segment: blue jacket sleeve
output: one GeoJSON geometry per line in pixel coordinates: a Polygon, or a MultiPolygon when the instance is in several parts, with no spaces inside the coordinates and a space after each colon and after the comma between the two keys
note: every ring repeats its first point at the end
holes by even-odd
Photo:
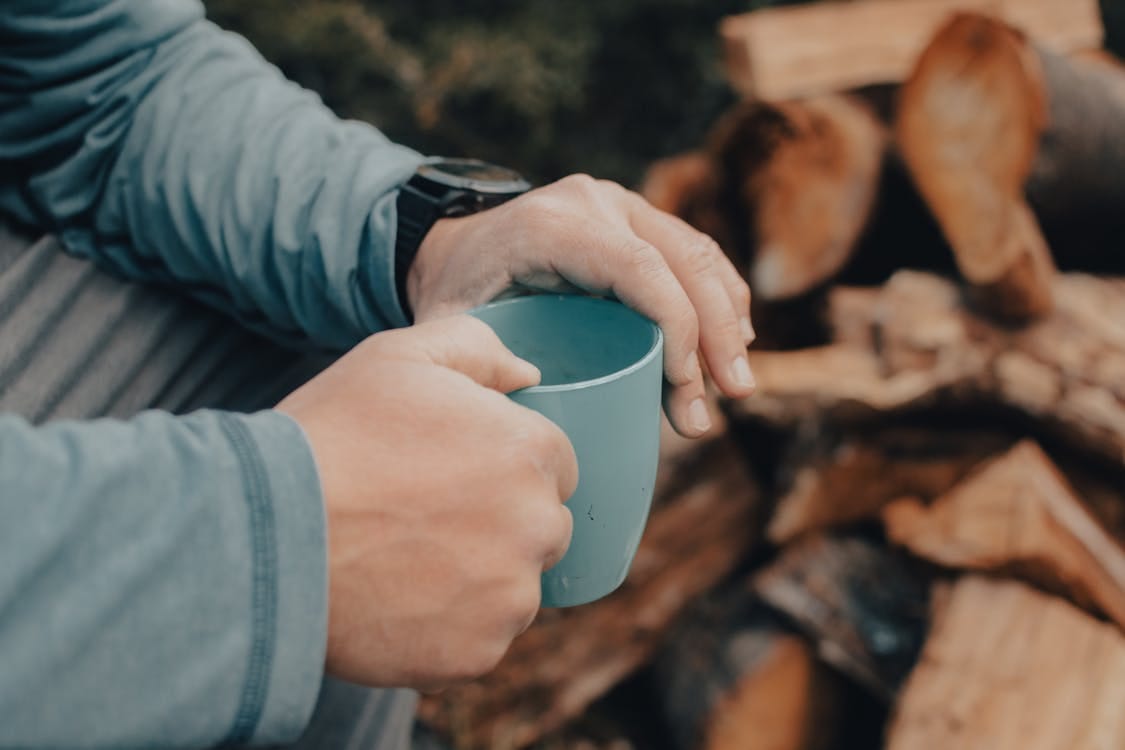
{"type": "Polygon", "coordinates": [[[0,747],[25,749],[207,747],[222,743],[272,744],[295,740],[309,719],[321,680],[326,638],[326,564],[323,513],[314,461],[297,424],[277,411],[245,416],[203,411],[182,418],[149,411],[130,421],[58,422],[34,429],[18,417],[0,416],[0,747]]]}
{"type": "Polygon", "coordinates": [[[243,39],[207,23],[199,0],[3,0],[0,4],[0,209],[24,222],[59,233],[70,252],[92,258],[128,277],[170,281],[277,338],[331,348],[346,348],[373,331],[406,324],[393,281],[394,198],[422,158],[415,152],[394,144],[369,125],[338,120],[313,94],[289,82],[243,39]]]}

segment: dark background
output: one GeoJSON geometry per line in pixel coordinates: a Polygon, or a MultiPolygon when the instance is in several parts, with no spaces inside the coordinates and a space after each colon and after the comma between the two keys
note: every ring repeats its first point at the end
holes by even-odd
{"type": "Polygon", "coordinates": [[[392,138],[429,154],[476,156],[519,168],[540,184],[577,170],[633,184],[651,159],[695,145],[712,120],[732,99],[719,69],[716,28],[719,18],[751,7],[782,3],[766,0],[593,0],[589,2],[558,0],[204,0],[213,21],[245,35],[290,77],[313,89],[340,115],[374,122],[392,138]]]}
{"type": "MultiPolygon", "coordinates": [[[[205,0],[211,19],[246,36],[290,77],[313,89],[340,115],[374,122],[392,138],[429,154],[474,156],[516,167],[540,184],[579,170],[634,185],[652,159],[695,146],[718,114],[733,100],[720,71],[716,26],[723,16],[763,6],[793,4],[792,0],[205,0]]],[[[1112,49],[1125,48],[1125,0],[1103,0],[1112,49]]]]}

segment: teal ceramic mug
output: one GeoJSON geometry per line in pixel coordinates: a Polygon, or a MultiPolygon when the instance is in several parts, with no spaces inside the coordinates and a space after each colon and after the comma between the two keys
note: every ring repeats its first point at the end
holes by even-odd
{"type": "Polygon", "coordinates": [[[611,593],[623,582],[640,541],[649,512],[658,461],[662,380],[663,336],[657,325],[618,302],[572,295],[535,295],[508,299],[480,307],[469,313],[487,323],[513,353],[537,366],[543,375],[540,385],[513,392],[509,397],[551,419],[568,435],[576,453],[579,470],[578,488],[567,503],[574,520],[573,537],[564,559],[542,575],[542,606],[561,607],[587,603],[611,593]]]}

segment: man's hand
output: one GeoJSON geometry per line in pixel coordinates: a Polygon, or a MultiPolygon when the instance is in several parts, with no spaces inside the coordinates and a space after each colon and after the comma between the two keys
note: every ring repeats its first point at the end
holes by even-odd
{"type": "Polygon", "coordinates": [[[753,392],[754,382],[746,357],[746,346],[755,338],[749,315],[750,289],[712,239],[678,219],[652,207],[642,197],[611,182],[576,174],[477,215],[438,221],[425,238],[407,278],[408,300],[417,320],[429,320],[484,304],[512,287],[611,294],[659,324],[665,333],[666,412],[680,434],[698,436],[709,428],[700,363],[700,352],[719,388],[730,397],[744,397],[753,392]]]}
{"type": "Polygon", "coordinates": [[[486,325],[471,317],[458,316],[370,337],[276,407],[298,420],[310,441],[320,474],[327,509],[329,546],[329,609],[328,670],[342,678],[366,684],[434,689],[488,672],[536,615],[540,601],[540,573],[561,558],[571,538],[572,518],[563,504],[577,486],[577,464],[566,435],[546,418],[509,400],[504,393],[539,382],[538,370],[509,352],[486,325]]]}

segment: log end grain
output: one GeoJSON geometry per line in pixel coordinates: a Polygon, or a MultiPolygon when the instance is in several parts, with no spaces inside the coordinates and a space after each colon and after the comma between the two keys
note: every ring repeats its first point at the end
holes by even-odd
{"type": "Polygon", "coordinates": [[[920,660],[900,696],[886,739],[889,750],[912,750],[918,748],[1117,748],[1125,745],[1125,640],[1115,628],[1097,621],[1061,599],[1041,593],[1017,582],[968,577],[959,580],[943,600],[920,660]]]}
{"type": "Polygon", "coordinates": [[[962,12],[943,26],[923,53],[901,93],[896,132],[903,158],[954,251],[960,272],[978,290],[977,299],[989,310],[1005,317],[1021,320],[1039,316],[1052,308],[1051,280],[1055,269],[1046,241],[1023,194],[1048,118],[1047,95],[1035,50],[1022,33],[994,18],[962,12]]]}

